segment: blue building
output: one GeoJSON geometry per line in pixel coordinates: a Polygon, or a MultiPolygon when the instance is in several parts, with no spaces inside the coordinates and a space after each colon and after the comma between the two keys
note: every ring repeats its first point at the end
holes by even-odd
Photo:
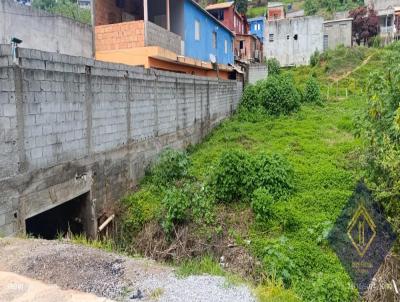
{"type": "Polygon", "coordinates": [[[259,38],[265,43],[264,33],[266,20],[265,21],[265,17],[261,16],[263,17],[259,17],[248,19],[248,21],[250,29],[250,33],[257,36],[259,38]]]}
{"type": "Polygon", "coordinates": [[[200,7],[195,1],[189,0],[185,0],[184,5],[184,55],[190,57],[204,61],[210,61],[210,55],[214,55],[218,64],[234,64],[234,53],[233,51],[234,35],[230,30],[217,20],[209,13],[200,7]]]}

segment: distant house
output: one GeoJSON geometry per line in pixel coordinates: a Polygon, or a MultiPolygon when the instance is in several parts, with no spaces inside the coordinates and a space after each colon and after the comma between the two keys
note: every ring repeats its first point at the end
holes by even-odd
{"type": "Polygon", "coordinates": [[[228,78],[233,69],[230,65],[234,65],[234,56],[233,52],[234,34],[223,24],[212,15],[203,9],[194,0],[161,0],[157,1],[141,0],[126,1],[122,0],[96,0],[95,5],[95,16],[96,58],[101,60],[161,69],[207,76],[219,76],[228,78]],[[214,62],[219,65],[217,72],[214,62]]]}
{"type": "Polygon", "coordinates": [[[235,7],[234,2],[229,2],[213,4],[206,7],[207,11],[220,21],[235,34],[234,51],[235,59],[247,62],[261,62],[263,57],[262,53],[263,51],[263,40],[256,37],[249,33],[249,25],[246,16],[239,14],[235,7]]]}
{"type": "Polygon", "coordinates": [[[259,17],[248,19],[250,33],[256,36],[264,42],[264,34],[266,22],[266,18],[262,16],[260,17],[259,17]]]}
{"type": "Polygon", "coordinates": [[[386,38],[388,42],[394,38],[399,35],[400,28],[398,28],[400,24],[400,0],[364,0],[364,4],[369,7],[371,7],[375,9],[379,18],[379,30],[382,37],[386,38]]]}
{"type": "Polygon", "coordinates": [[[293,18],[304,17],[305,15],[305,11],[303,10],[299,10],[297,11],[291,11],[287,13],[286,14],[286,18],[288,19],[293,18]]]}
{"type": "Polygon", "coordinates": [[[254,35],[248,34],[237,34],[235,40],[235,56],[240,60],[253,63],[254,62],[263,62],[263,43],[261,39],[254,35]]]}
{"type": "Polygon", "coordinates": [[[268,5],[268,10],[267,17],[268,21],[274,20],[278,20],[286,18],[285,17],[285,6],[283,3],[279,2],[269,2],[268,5]]]}
{"type": "Polygon", "coordinates": [[[233,1],[229,2],[219,3],[208,5],[206,8],[207,11],[220,21],[228,28],[233,32],[237,34],[243,34],[247,33],[246,28],[247,25],[244,17],[238,13],[236,9],[233,1]]]}
{"type": "Polygon", "coordinates": [[[282,66],[287,66],[308,65],[310,57],[316,50],[321,51],[323,50],[323,18],[318,16],[312,16],[308,17],[301,17],[292,19],[288,19],[269,21],[267,26],[266,37],[267,41],[264,46],[264,54],[267,59],[272,58],[276,58],[282,66]]]}
{"type": "Polygon", "coordinates": [[[323,48],[324,50],[329,49],[334,49],[339,45],[343,45],[347,47],[352,47],[352,24],[353,18],[346,18],[342,19],[335,20],[325,21],[323,25],[324,27],[323,48]]]}

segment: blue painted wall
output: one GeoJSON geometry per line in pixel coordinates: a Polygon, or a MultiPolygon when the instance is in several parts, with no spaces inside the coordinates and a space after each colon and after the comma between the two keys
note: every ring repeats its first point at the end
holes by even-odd
{"type": "Polygon", "coordinates": [[[234,62],[233,46],[234,36],[231,31],[222,26],[219,22],[209,15],[190,0],[185,0],[184,5],[184,30],[185,52],[185,56],[209,62],[210,60],[210,54],[215,55],[219,64],[233,64],[234,62]],[[200,40],[195,40],[195,20],[200,21],[200,40]],[[215,31],[217,35],[217,47],[213,48],[213,32],[215,31]],[[225,39],[227,42],[227,53],[225,53],[225,39]]]}
{"type": "Polygon", "coordinates": [[[260,17],[256,18],[248,19],[248,21],[250,29],[250,33],[257,36],[258,37],[264,42],[265,42],[264,31],[265,22],[265,18],[263,17],[260,17]],[[256,29],[256,26],[258,25],[260,29],[256,29]]]}

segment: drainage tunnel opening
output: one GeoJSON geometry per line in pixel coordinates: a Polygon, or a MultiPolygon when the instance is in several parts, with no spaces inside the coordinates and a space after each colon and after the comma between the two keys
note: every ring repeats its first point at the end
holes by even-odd
{"type": "Polygon", "coordinates": [[[86,193],[44,212],[27,219],[25,220],[26,229],[26,233],[32,236],[49,240],[58,238],[60,236],[65,237],[69,231],[70,232],[75,235],[90,233],[91,211],[89,193],[86,193]]]}

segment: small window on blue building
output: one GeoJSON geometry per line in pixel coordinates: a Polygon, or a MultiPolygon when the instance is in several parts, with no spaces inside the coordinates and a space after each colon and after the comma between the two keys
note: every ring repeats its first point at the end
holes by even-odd
{"type": "Polygon", "coordinates": [[[228,52],[228,42],[226,39],[224,42],[224,49],[225,47],[224,51],[225,49],[225,54],[229,53],[228,52]]]}
{"type": "Polygon", "coordinates": [[[213,48],[217,48],[217,33],[214,31],[212,34],[212,46],[213,48]]]}
{"type": "Polygon", "coordinates": [[[199,20],[195,20],[195,40],[198,41],[200,40],[200,22],[199,20]]]}

